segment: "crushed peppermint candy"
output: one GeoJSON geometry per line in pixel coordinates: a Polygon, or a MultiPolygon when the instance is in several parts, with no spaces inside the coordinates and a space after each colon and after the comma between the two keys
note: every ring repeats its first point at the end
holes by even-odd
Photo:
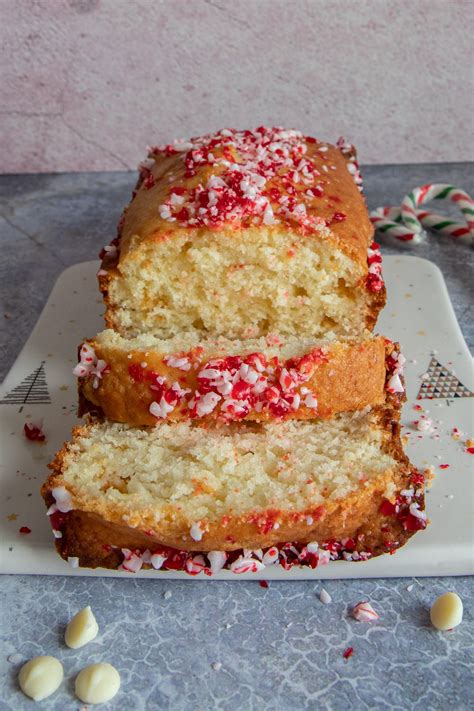
{"type": "Polygon", "coordinates": [[[349,647],[347,648],[346,648],[342,655],[345,660],[349,659],[352,655],[353,655],[354,651],[353,647],[349,647]]]}
{"type": "Polygon", "coordinates": [[[67,513],[73,509],[71,493],[64,487],[54,487],[51,491],[52,496],[55,500],[55,504],[52,505],[48,510],[48,515],[50,515],[56,511],[63,513],[67,513]]]}
{"type": "MultiPolygon", "coordinates": [[[[425,478],[425,474],[416,469],[412,475],[409,488],[399,492],[394,502],[384,498],[379,508],[380,513],[384,516],[389,517],[393,517],[399,520],[405,530],[410,531],[416,531],[426,528],[427,522],[427,517],[423,510],[420,508],[423,503],[423,495],[425,478]]],[[[391,548],[391,543],[389,540],[386,547],[391,548]]]]}
{"type": "Polygon", "coordinates": [[[416,426],[419,432],[420,431],[427,431],[431,430],[433,423],[433,421],[429,418],[423,415],[422,415],[418,421],[416,422],[416,426]]]}
{"type": "Polygon", "coordinates": [[[353,607],[352,612],[352,616],[357,620],[363,622],[372,622],[380,618],[379,617],[378,613],[374,610],[372,606],[368,601],[364,601],[357,604],[353,607]]]}
{"type": "MultiPolygon", "coordinates": [[[[326,226],[345,221],[346,215],[340,211],[327,215],[325,188],[328,181],[328,173],[336,168],[330,162],[328,146],[298,131],[260,126],[254,130],[239,131],[232,129],[224,129],[214,134],[150,148],[147,162],[140,165],[140,173],[143,189],[148,189],[155,184],[150,161],[156,158],[175,156],[184,168],[184,182],[172,186],[164,202],[156,208],[162,220],[186,227],[206,226],[214,229],[226,224],[234,226],[261,224],[271,226],[283,223],[293,226],[304,234],[319,232],[325,235],[326,226]],[[326,216],[321,218],[322,205],[326,216]]],[[[358,171],[353,156],[348,156],[347,145],[344,141],[338,147],[346,157],[348,170],[358,182],[358,171]]]]}
{"type": "Polygon", "coordinates": [[[165,364],[172,368],[175,368],[184,371],[189,371],[192,367],[191,361],[188,357],[182,356],[184,357],[169,356],[164,358],[165,364]]]}
{"type": "Polygon", "coordinates": [[[197,542],[201,541],[203,537],[205,531],[200,527],[200,522],[196,522],[198,523],[193,523],[190,529],[190,535],[193,540],[197,542]]]}
{"type": "Polygon", "coordinates": [[[37,423],[29,422],[25,422],[23,432],[25,437],[30,441],[37,442],[46,442],[46,436],[42,428],[42,421],[37,423]]]}
{"type": "Polygon", "coordinates": [[[212,574],[218,573],[224,566],[226,562],[227,557],[227,553],[223,551],[211,551],[206,554],[210,564],[210,570],[212,574]]]}
{"type": "Polygon", "coordinates": [[[142,556],[138,555],[134,552],[128,549],[122,549],[122,551],[124,558],[121,564],[118,569],[121,570],[134,573],[139,572],[144,562],[142,556]]]}
{"type": "Polygon", "coordinates": [[[186,560],[185,566],[186,572],[190,575],[197,575],[205,570],[207,566],[205,560],[203,556],[198,554],[191,557],[186,560]]]}
{"type": "Polygon", "coordinates": [[[369,291],[373,293],[379,292],[383,289],[384,285],[382,274],[382,257],[379,243],[372,242],[367,252],[368,274],[366,280],[366,286],[369,291]]]}
{"type": "Polygon", "coordinates": [[[89,344],[85,343],[81,347],[79,357],[80,355],[80,360],[73,370],[73,374],[77,377],[83,378],[92,376],[94,389],[98,388],[103,375],[109,372],[109,368],[106,362],[102,359],[98,359],[93,348],[89,344]]]}
{"type": "Polygon", "coordinates": [[[18,653],[13,653],[15,654],[12,654],[7,657],[7,661],[12,664],[19,664],[23,661],[23,657],[22,655],[18,653]]]}
{"type": "Polygon", "coordinates": [[[405,389],[401,379],[403,375],[406,358],[398,351],[395,348],[386,359],[387,375],[387,382],[386,386],[387,390],[390,394],[400,394],[405,392],[405,389]]]}
{"type": "Polygon", "coordinates": [[[150,562],[152,566],[155,570],[160,570],[163,565],[166,559],[166,556],[164,556],[158,553],[157,553],[150,556],[150,562]]]}
{"type": "MultiPolygon", "coordinates": [[[[164,419],[177,408],[182,414],[187,413],[190,418],[202,418],[215,413],[223,421],[243,419],[252,411],[263,414],[267,411],[276,418],[288,417],[303,407],[316,411],[318,404],[317,397],[305,384],[313,377],[315,370],[319,365],[328,361],[328,355],[324,349],[316,348],[302,356],[280,361],[277,356],[267,358],[263,353],[251,353],[244,356],[238,355],[212,359],[203,363],[195,363],[196,375],[196,384],[193,389],[184,388],[177,382],[171,382],[165,377],[137,362],[130,363],[128,367],[129,376],[136,382],[148,384],[153,400],[149,406],[149,412],[158,419],[164,419]]],[[[165,362],[167,366],[184,371],[192,370],[192,359],[190,354],[166,357],[165,362]]]]}
{"type": "MultiPolygon", "coordinates": [[[[285,543],[262,550],[248,550],[199,552],[185,551],[163,546],[153,553],[148,549],[143,551],[122,549],[123,559],[119,569],[132,573],[137,572],[145,565],[150,566],[158,570],[181,570],[194,577],[202,573],[208,576],[212,576],[224,569],[229,570],[235,574],[257,573],[272,565],[280,565],[285,571],[297,566],[314,568],[328,564],[331,560],[368,560],[372,554],[369,550],[355,551],[356,542],[346,538],[344,542],[332,540],[320,545],[316,542],[305,544],[285,543]]],[[[261,586],[267,588],[268,584],[261,586]]]]}
{"type": "Polygon", "coordinates": [[[31,533],[31,529],[27,526],[22,526],[21,528],[20,526],[19,533],[25,535],[26,535],[31,533]]]}
{"type": "Polygon", "coordinates": [[[159,419],[165,419],[169,413],[174,410],[174,405],[166,401],[163,396],[159,402],[152,402],[149,407],[150,413],[155,417],[159,419]]]}
{"type": "Polygon", "coordinates": [[[262,570],[266,567],[262,562],[253,558],[241,556],[231,564],[230,569],[233,573],[238,574],[242,574],[250,572],[254,573],[262,570]]]}
{"type": "Polygon", "coordinates": [[[279,552],[278,547],[274,546],[269,548],[263,556],[262,561],[265,566],[268,566],[277,563],[279,560],[279,552]]]}

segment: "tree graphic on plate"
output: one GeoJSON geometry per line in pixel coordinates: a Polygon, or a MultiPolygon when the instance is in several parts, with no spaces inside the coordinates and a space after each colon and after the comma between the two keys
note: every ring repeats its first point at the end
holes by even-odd
{"type": "Polygon", "coordinates": [[[44,369],[45,361],[43,361],[36,370],[29,375],[17,386],[0,400],[0,404],[11,405],[20,405],[20,413],[25,405],[38,404],[43,405],[52,403],[49,393],[44,369]]]}
{"type": "Polygon", "coordinates": [[[424,399],[451,399],[469,397],[474,397],[474,393],[467,388],[451,371],[440,363],[436,358],[432,357],[417,396],[417,400],[424,399]]]}

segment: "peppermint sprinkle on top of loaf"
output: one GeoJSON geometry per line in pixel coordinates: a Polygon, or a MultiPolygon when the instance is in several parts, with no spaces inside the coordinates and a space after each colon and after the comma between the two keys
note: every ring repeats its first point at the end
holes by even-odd
{"type": "Polygon", "coordinates": [[[206,226],[215,228],[227,223],[250,225],[292,223],[300,226],[303,232],[310,233],[346,219],[345,213],[335,209],[331,216],[324,218],[316,214],[328,180],[323,174],[337,169],[331,161],[328,146],[298,131],[260,126],[254,130],[224,129],[214,134],[151,148],[148,158],[140,167],[142,184],[146,190],[155,186],[155,178],[152,172],[153,160],[177,155],[185,167],[183,184],[170,187],[168,197],[158,208],[161,218],[168,222],[177,222],[182,226],[206,226]]]}

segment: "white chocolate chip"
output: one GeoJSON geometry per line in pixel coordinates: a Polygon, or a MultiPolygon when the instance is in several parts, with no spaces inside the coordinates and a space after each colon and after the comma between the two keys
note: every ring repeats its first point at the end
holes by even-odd
{"type": "Polygon", "coordinates": [[[76,614],[71,620],[67,626],[65,636],[65,641],[67,646],[73,649],[78,649],[94,639],[97,635],[99,630],[97,622],[89,605],[76,614]]]}
{"type": "Polygon", "coordinates": [[[108,663],[96,663],[84,668],[78,675],[75,682],[75,692],[78,698],[85,703],[90,704],[97,704],[106,702],[112,699],[118,693],[120,686],[120,676],[117,670],[113,666],[108,663]]]}
{"type": "Polygon", "coordinates": [[[64,674],[62,664],[55,658],[51,656],[39,656],[30,660],[22,666],[19,675],[19,684],[23,693],[35,701],[40,701],[48,697],[58,689],[63,679],[64,674]]]}
{"type": "Polygon", "coordinates": [[[443,631],[449,630],[457,626],[461,623],[463,615],[463,605],[459,596],[453,592],[447,592],[437,598],[433,604],[430,611],[430,618],[433,625],[437,629],[443,631]]]}

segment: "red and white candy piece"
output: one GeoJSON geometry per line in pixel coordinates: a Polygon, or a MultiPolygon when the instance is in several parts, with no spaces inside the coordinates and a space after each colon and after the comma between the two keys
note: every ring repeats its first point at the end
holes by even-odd
{"type": "Polygon", "coordinates": [[[80,360],[73,370],[73,374],[77,377],[85,377],[90,375],[94,376],[93,385],[94,389],[97,389],[99,385],[99,380],[102,379],[102,375],[108,371],[108,365],[104,360],[98,359],[93,348],[84,342],[80,350],[80,360]]]}
{"type": "Polygon", "coordinates": [[[218,573],[224,566],[226,562],[227,557],[227,553],[223,551],[211,551],[206,554],[210,564],[210,570],[212,574],[218,573]]]}
{"type": "Polygon", "coordinates": [[[368,601],[357,603],[352,610],[352,616],[357,620],[363,622],[372,622],[380,618],[379,616],[368,601]]]}
{"type": "Polygon", "coordinates": [[[121,570],[134,573],[139,572],[143,564],[143,560],[141,556],[136,554],[135,552],[128,549],[122,549],[122,551],[124,558],[121,564],[118,569],[121,570]]]}
{"type": "Polygon", "coordinates": [[[262,570],[265,568],[265,564],[255,559],[249,557],[245,558],[241,555],[235,562],[231,564],[230,569],[233,573],[238,574],[242,574],[250,572],[254,573],[262,570]]]}
{"type": "Polygon", "coordinates": [[[188,574],[194,576],[199,574],[205,570],[207,566],[203,556],[198,554],[194,556],[187,559],[185,567],[188,574]]]}
{"type": "Polygon", "coordinates": [[[43,442],[46,440],[46,436],[43,430],[43,422],[44,421],[40,420],[36,422],[25,422],[23,432],[25,437],[30,441],[39,442],[43,442]]]}
{"type": "Polygon", "coordinates": [[[474,240],[474,200],[464,191],[449,184],[428,184],[423,186],[415,188],[404,198],[400,207],[380,207],[370,213],[370,217],[377,231],[394,241],[409,244],[419,244],[427,238],[424,228],[459,239],[470,242],[474,240]],[[421,206],[433,200],[449,200],[456,204],[464,218],[465,222],[461,222],[421,209],[421,206]]]}

